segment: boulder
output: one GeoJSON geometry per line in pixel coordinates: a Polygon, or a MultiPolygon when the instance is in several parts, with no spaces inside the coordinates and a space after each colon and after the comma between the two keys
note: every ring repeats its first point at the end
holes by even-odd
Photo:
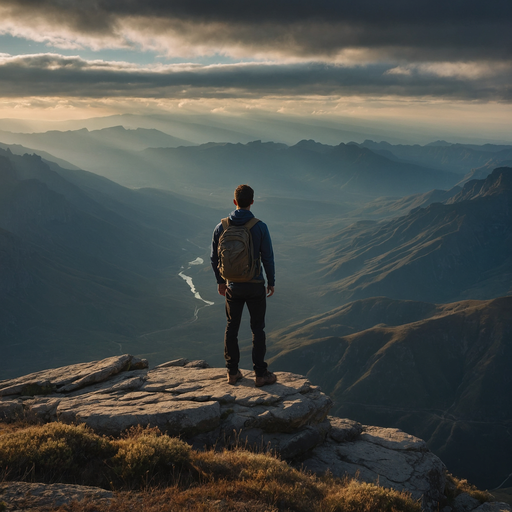
{"type": "Polygon", "coordinates": [[[454,500],[453,505],[453,512],[470,512],[480,506],[480,502],[469,494],[464,492],[457,496],[454,500]]]}
{"type": "Polygon", "coordinates": [[[45,370],[14,379],[0,381],[0,396],[27,395],[45,395],[53,391],[60,393],[65,393],[100,382],[104,382],[120,372],[131,369],[148,368],[148,362],[126,354],[119,356],[112,357],[99,361],[71,365],[55,369],[45,370]]]}
{"type": "MultiPolygon", "coordinates": [[[[332,429],[324,443],[316,447],[308,458],[302,463],[305,468],[318,474],[322,474],[328,471],[336,477],[347,475],[356,476],[364,481],[376,483],[382,486],[410,492],[414,498],[421,499],[424,510],[437,510],[438,504],[443,501],[445,484],[444,466],[440,459],[427,449],[424,441],[396,429],[354,425],[352,429],[361,430],[361,434],[350,439],[341,437],[336,427],[332,429]]],[[[331,419],[332,424],[339,425],[339,418],[331,419]]]]}

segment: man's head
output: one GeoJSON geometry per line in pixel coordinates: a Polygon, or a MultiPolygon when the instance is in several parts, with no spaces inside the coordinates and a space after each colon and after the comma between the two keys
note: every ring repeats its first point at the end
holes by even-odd
{"type": "Polygon", "coordinates": [[[245,185],[239,185],[236,189],[234,193],[234,202],[238,208],[247,208],[254,203],[254,190],[250,186],[243,184],[245,185]]]}

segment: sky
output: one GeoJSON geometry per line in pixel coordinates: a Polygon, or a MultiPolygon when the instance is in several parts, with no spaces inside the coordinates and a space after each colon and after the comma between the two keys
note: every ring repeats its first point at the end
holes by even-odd
{"type": "Polygon", "coordinates": [[[389,121],[403,124],[460,128],[474,127],[474,132],[512,142],[512,2],[508,0],[357,0],[257,0],[0,0],[0,118],[57,120],[86,118],[123,113],[185,112],[224,115],[243,115],[253,112],[294,115],[314,119],[353,119],[389,121]]]}

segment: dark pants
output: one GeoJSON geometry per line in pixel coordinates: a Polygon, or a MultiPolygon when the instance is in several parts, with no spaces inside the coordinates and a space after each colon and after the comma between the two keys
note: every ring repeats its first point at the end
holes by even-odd
{"type": "Polygon", "coordinates": [[[250,315],[250,323],[253,345],[252,352],[253,368],[257,376],[265,375],[267,364],[264,360],[266,349],[266,339],[264,330],[265,324],[266,300],[266,289],[264,283],[237,283],[226,289],[226,311],[227,323],[225,333],[225,352],[226,366],[230,374],[237,374],[240,357],[238,342],[238,335],[244,304],[247,304],[250,315]]]}

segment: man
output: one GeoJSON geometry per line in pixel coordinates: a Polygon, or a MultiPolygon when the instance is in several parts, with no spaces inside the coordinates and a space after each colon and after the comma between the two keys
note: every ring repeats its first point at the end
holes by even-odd
{"type": "MultiPolygon", "coordinates": [[[[274,260],[271,238],[267,226],[263,222],[259,221],[250,228],[253,245],[253,257],[257,264],[254,278],[247,282],[226,282],[219,270],[219,257],[218,253],[219,239],[224,230],[222,222],[217,225],[213,233],[211,256],[211,262],[217,281],[219,294],[226,297],[225,305],[227,321],[224,340],[225,344],[224,351],[228,376],[228,384],[234,384],[243,378],[238,366],[240,358],[238,342],[238,335],[244,304],[247,304],[250,315],[250,322],[253,346],[252,353],[253,367],[255,374],[255,383],[257,387],[275,383],[277,379],[275,375],[267,370],[267,364],[264,359],[266,351],[265,323],[266,299],[274,294],[275,277],[274,260]],[[263,265],[267,280],[267,287],[261,269],[260,260],[263,265]]],[[[254,200],[254,191],[249,185],[239,185],[235,191],[233,202],[237,208],[228,217],[230,225],[240,226],[244,225],[255,217],[250,210],[254,200]]]]}

